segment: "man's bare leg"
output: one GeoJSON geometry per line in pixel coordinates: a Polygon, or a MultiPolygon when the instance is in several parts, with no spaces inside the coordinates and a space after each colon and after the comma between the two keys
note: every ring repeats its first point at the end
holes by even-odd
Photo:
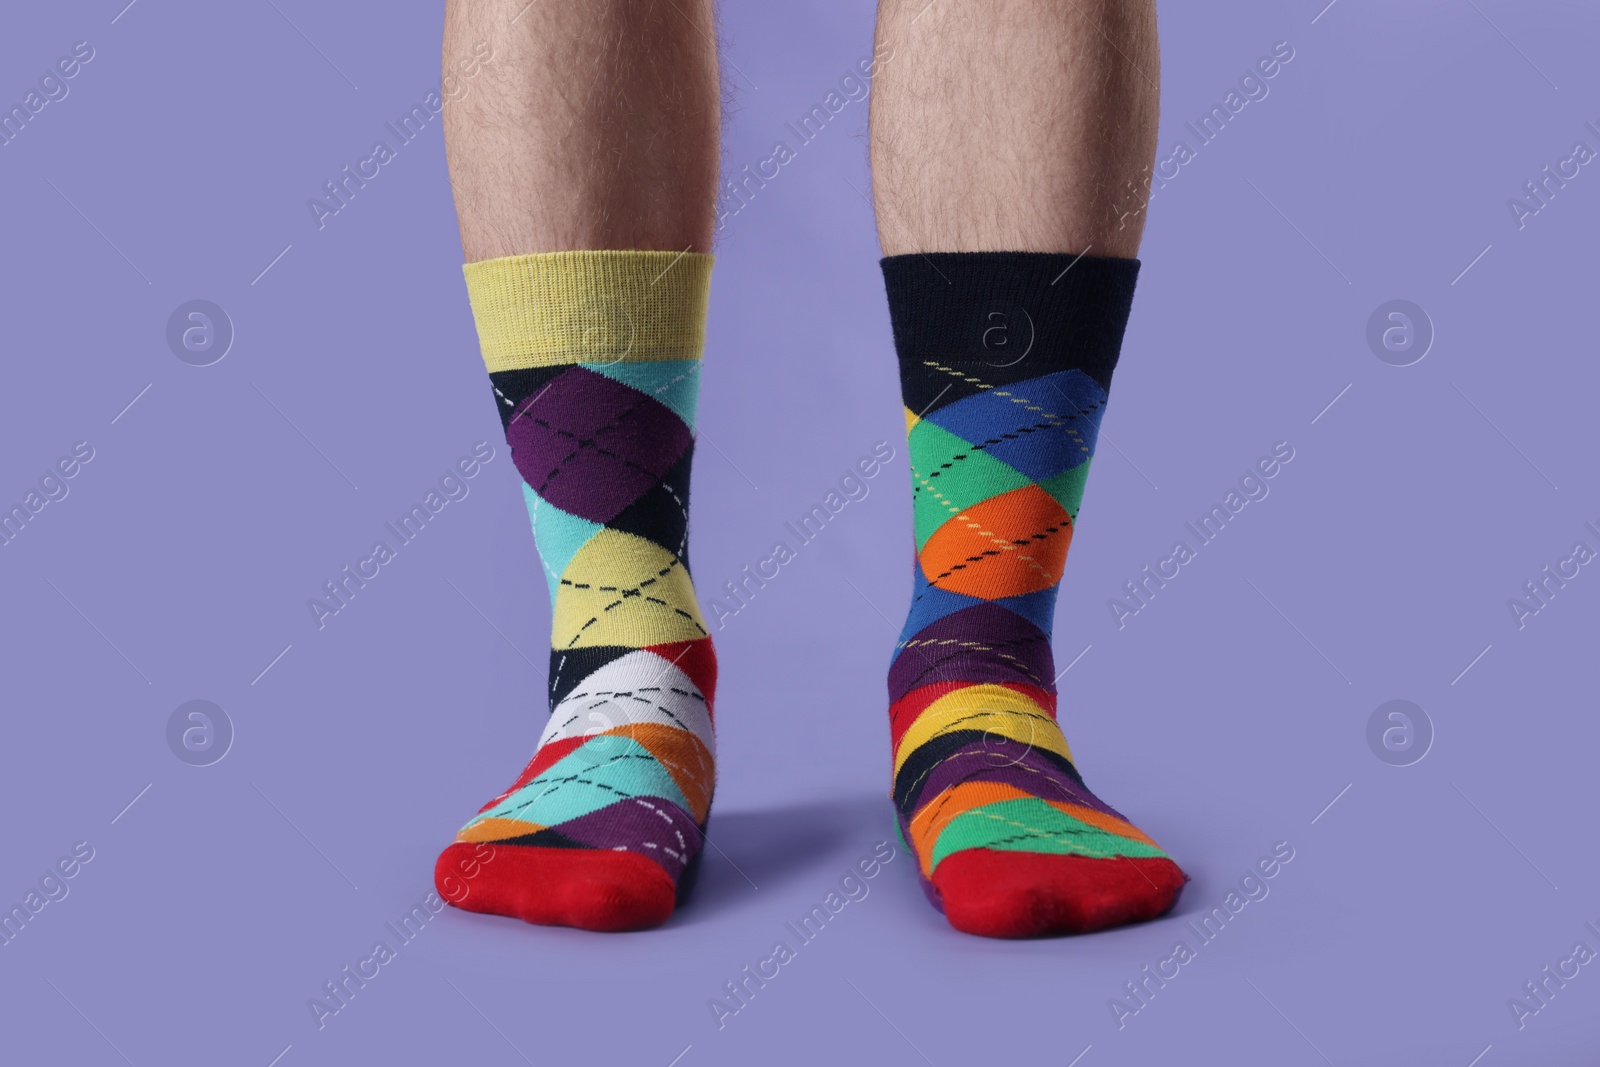
{"type": "MultiPolygon", "coordinates": [[[[908,423],[918,558],[915,598],[889,675],[896,808],[929,897],[958,929],[993,937],[1080,932],[1156,917],[1174,905],[1186,877],[1157,845],[1086,789],[1055,719],[1057,670],[1049,647],[1053,607],[1132,297],[1156,129],[1158,72],[1154,0],[879,0],[878,55],[887,54],[872,91],[871,154],[878,224],[908,423]]],[[[1165,579],[1151,572],[1142,593],[1152,595],[1165,579]]]]}
{"type": "Polygon", "coordinates": [[[1113,257],[1136,256],[1144,224],[1144,208],[1157,131],[1159,64],[1154,0],[881,0],[878,16],[878,49],[893,49],[874,82],[871,106],[871,160],[880,239],[885,255],[927,251],[1084,252],[1113,257]]]}
{"type": "Polygon", "coordinates": [[[699,857],[715,777],[711,711],[717,663],[689,578],[686,537],[695,404],[710,277],[720,100],[710,0],[450,0],[446,19],[445,74],[477,67],[446,113],[447,148],[466,257],[467,288],[512,460],[520,473],[552,599],[551,716],[532,759],[513,785],[471,819],[435,864],[438,894],[459,907],[547,924],[620,931],[657,925],[672,914],[682,877],[699,857]]]}
{"type": "Polygon", "coordinates": [[[493,56],[445,111],[446,145],[466,260],[555,251],[625,249],[710,252],[719,158],[720,95],[711,0],[449,0],[446,11],[443,66],[447,75],[475,59],[474,47],[487,46],[493,56]]]}

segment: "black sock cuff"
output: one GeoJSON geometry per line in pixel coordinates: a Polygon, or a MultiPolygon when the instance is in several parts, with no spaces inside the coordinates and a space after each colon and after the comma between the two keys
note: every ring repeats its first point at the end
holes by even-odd
{"type": "Polygon", "coordinates": [[[1052,253],[1009,252],[933,252],[890,256],[882,261],[895,344],[903,370],[909,361],[934,360],[1008,367],[1023,378],[1050,369],[1079,368],[1108,390],[1129,314],[1139,266],[1139,260],[1052,253]]]}

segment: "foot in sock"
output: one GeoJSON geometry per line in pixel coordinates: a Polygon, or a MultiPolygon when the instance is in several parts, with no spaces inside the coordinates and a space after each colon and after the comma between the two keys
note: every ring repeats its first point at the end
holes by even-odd
{"type": "Polygon", "coordinates": [[[467,265],[466,276],[480,339],[515,466],[519,472],[552,602],[549,721],[531,761],[510,788],[486,804],[439,857],[434,877],[441,897],[464,909],[595,930],[635,930],[663,923],[675,908],[680,880],[698,857],[714,785],[713,701],[717,661],[690,583],[687,552],[687,511],[699,367],[712,256],[663,252],[571,252],[493,259],[467,265]]]}
{"type": "Polygon", "coordinates": [[[934,253],[888,257],[883,263],[902,381],[913,483],[916,559],[913,603],[889,673],[894,799],[903,839],[917,858],[924,891],[957,930],[999,938],[1088,931],[1158,917],[1174,905],[1187,877],[1152,840],[1085,787],[1056,719],[1055,669],[1049,640],[1055,601],[1132,296],[1138,261],[1030,253],[934,253]]]}

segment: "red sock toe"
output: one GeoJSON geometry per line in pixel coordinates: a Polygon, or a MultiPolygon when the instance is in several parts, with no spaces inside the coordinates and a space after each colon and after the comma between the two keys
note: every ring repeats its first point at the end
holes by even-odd
{"type": "Polygon", "coordinates": [[[457,841],[446,848],[436,864],[435,879],[441,898],[465,910],[518,917],[532,924],[568,926],[606,932],[638,930],[660,925],[673,913],[677,887],[662,866],[634,852],[494,844],[492,857],[484,860],[481,845],[457,841]],[[469,880],[461,877],[464,863],[477,871],[469,880]]]}
{"type": "Polygon", "coordinates": [[[951,926],[964,932],[988,937],[1011,938],[1067,933],[1083,933],[1155,918],[1172,909],[1187,878],[1178,866],[1167,858],[1103,858],[974,848],[949,855],[939,863],[932,878],[951,926]]]}

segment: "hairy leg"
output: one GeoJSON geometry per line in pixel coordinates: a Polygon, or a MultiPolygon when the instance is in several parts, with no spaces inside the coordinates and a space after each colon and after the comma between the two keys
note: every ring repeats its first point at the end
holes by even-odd
{"type": "Polygon", "coordinates": [[[712,0],[450,0],[445,13],[444,73],[478,68],[445,110],[446,149],[467,261],[508,255],[577,250],[622,249],[710,252],[719,158],[720,95],[712,0]]]}
{"type": "Polygon", "coordinates": [[[1157,128],[1159,72],[1155,0],[880,0],[877,45],[893,51],[874,81],[871,109],[871,162],[881,244],[886,255],[928,251],[1084,252],[1113,257],[1134,257],[1140,241],[1157,128]]]}

